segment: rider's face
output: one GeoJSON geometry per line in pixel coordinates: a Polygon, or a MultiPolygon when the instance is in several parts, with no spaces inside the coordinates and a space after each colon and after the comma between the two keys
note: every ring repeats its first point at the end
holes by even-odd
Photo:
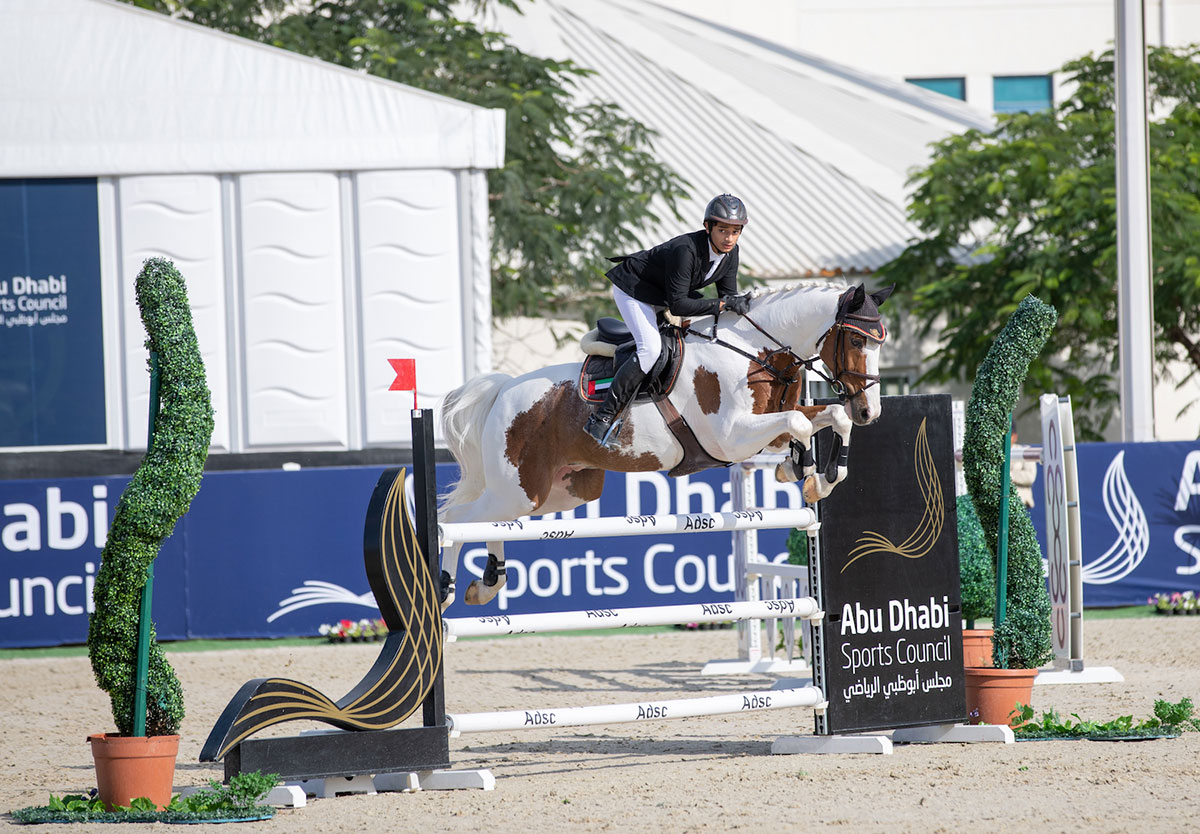
{"type": "Polygon", "coordinates": [[[709,227],[709,237],[714,251],[721,253],[726,253],[730,252],[738,240],[742,231],[742,226],[719,222],[712,222],[709,227]]]}

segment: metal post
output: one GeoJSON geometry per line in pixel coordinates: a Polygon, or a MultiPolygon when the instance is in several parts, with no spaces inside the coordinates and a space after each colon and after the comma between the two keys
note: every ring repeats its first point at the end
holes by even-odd
{"type": "MultiPolygon", "coordinates": [[[[440,582],[441,564],[437,533],[437,507],[431,499],[437,491],[433,417],[432,409],[414,409],[411,413],[414,491],[414,526],[418,544],[426,557],[428,566],[436,584],[440,582]]],[[[445,724],[444,667],[438,657],[439,667],[433,685],[423,704],[423,727],[439,727],[445,724]]],[[[434,650],[440,652],[442,647],[438,646],[434,650]]]]}
{"type": "MultiPolygon", "coordinates": [[[[752,530],[739,530],[732,533],[733,543],[735,590],[735,601],[757,602],[760,598],[760,577],[749,577],[749,563],[757,560],[757,533],[752,530]]],[[[746,510],[756,505],[753,466],[742,464],[731,467],[731,497],[734,511],[746,510]]],[[[762,621],[755,619],[738,622],[739,659],[755,664],[762,658],[762,621]]]]}
{"type": "MultiPolygon", "coordinates": [[[[1009,525],[1009,500],[1011,485],[1011,416],[1010,426],[1005,436],[1004,447],[1001,499],[999,521],[997,554],[996,595],[994,626],[998,627],[1004,622],[1006,615],[1008,531],[1009,525]]],[[[1001,667],[1006,668],[1007,658],[1003,657],[1001,667]]]]}
{"type": "Polygon", "coordinates": [[[1123,440],[1128,443],[1154,440],[1153,363],[1153,313],[1150,194],[1149,183],[1145,17],[1144,0],[1115,0],[1116,175],[1120,397],[1123,440]]]}
{"type": "MultiPolygon", "coordinates": [[[[153,561],[146,568],[146,578],[142,591],[139,609],[139,625],[135,677],[135,696],[132,733],[133,737],[144,737],[146,733],[146,718],[147,688],[153,581],[153,561]]],[[[150,353],[150,388],[147,445],[147,456],[153,448],[156,419],[160,406],[160,389],[159,358],[156,351],[150,353]]]]}

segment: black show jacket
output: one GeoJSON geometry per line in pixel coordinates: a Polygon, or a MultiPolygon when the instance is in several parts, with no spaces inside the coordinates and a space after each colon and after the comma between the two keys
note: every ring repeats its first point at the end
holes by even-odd
{"type": "Polygon", "coordinates": [[[737,289],[738,245],[725,255],[711,278],[705,279],[711,264],[709,257],[710,247],[708,233],[704,229],[681,235],[647,250],[609,259],[618,263],[605,274],[613,284],[635,299],[654,306],[665,307],[675,316],[688,317],[715,314],[719,306],[719,298],[734,295],[737,289]],[[698,290],[712,283],[717,283],[717,299],[702,298],[698,290]]]}

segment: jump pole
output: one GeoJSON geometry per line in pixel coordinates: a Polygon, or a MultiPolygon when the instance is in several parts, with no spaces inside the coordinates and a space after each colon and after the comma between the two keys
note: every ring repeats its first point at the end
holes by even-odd
{"type": "Polygon", "coordinates": [[[794,509],[755,509],[723,513],[709,513],[539,520],[534,519],[505,522],[442,523],[437,527],[441,546],[453,543],[546,540],[618,536],[660,535],[695,532],[740,531],[773,528],[819,529],[815,513],[809,508],[794,509]]]}
{"type": "Polygon", "coordinates": [[[453,738],[462,733],[538,729],[661,720],[799,707],[824,710],[828,705],[820,689],[811,686],[695,698],[564,708],[499,711],[445,716],[453,738]]]}
{"type": "Polygon", "coordinates": [[[570,631],[666,625],[697,622],[720,622],[768,618],[784,618],[821,619],[825,614],[811,597],[793,599],[660,606],[624,609],[600,609],[530,614],[496,615],[473,618],[444,619],[443,624],[447,642],[452,642],[459,637],[495,636],[507,634],[542,633],[549,631],[570,631]]]}

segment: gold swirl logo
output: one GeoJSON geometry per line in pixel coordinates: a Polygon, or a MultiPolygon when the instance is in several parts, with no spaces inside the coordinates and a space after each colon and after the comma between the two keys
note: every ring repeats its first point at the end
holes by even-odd
{"type": "Polygon", "coordinates": [[[924,511],[921,519],[911,534],[901,544],[896,544],[880,532],[867,531],[856,540],[855,546],[849,553],[850,558],[839,572],[844,572],[852,564],[863,557],[876,554],[895,554],[910,559],[919,559],[926,555],[940,538],[945,520],[945,511],[942,488],[929,446],[925,419],[923,419],[918,430],[914,452],[914,468],[920,493],[924,501],[924,511]]]}
{"type": "Polygon", "coordinates": [[[283,678],[261,678],[248,681],[225,708],[201,751],[200,761],[217,761],[249,736],[278,723],[304,719],[320,721],[345,730],[384,730],[398,725],[415,712],[433,688],[441,667],[443,633],[438,590],[416,532],[404,497],[405,469],[392,470],[382,473],[368,506],[364,547],[364,560],[368,581],[390,632],[376,661],[367,674],[352,691],[336,702],[308,684],[283,678]]]}

